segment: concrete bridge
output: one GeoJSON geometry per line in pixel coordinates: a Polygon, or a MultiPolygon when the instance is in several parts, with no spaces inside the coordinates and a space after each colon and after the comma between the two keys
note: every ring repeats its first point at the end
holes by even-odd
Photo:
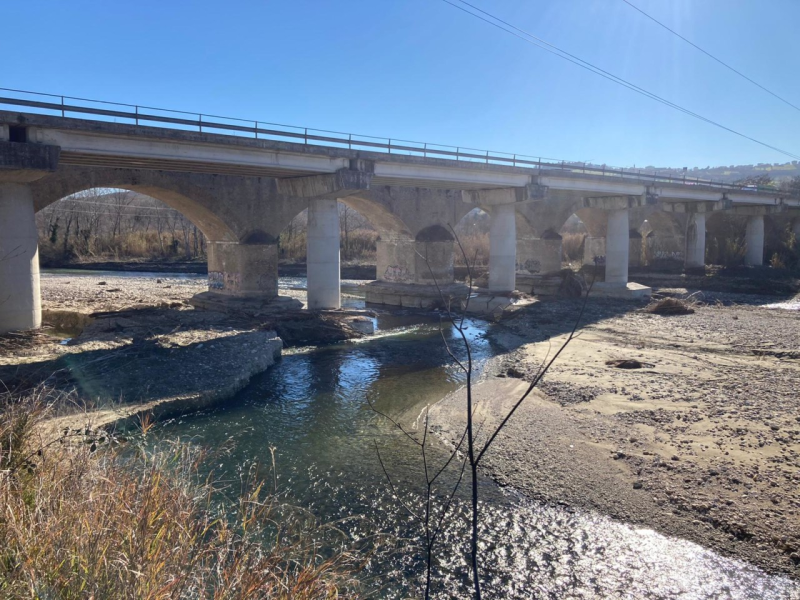
{"type": "Polygon", "coordinates": [[[432,284],[432,273],[441,285],[453,284],[453,228],[476,206],[491,214],[488,292],[499,296],[515,290],[517,273],[543,273],[561,268],[561,227],[575,213],[587,225],[586,261],[605,256],[604,293],[625,295],[634,289],[628,280],[629,263],[636,264],[640,225],[646,220],[654,231],[683,251],[687,267],[703,266],[706,218],[722,210],[747,217],[747,264],[758,265],[763,261],[764,217],[773,213],[792,220],[800,237],[800,200],[771,191],[576,165],[529,160],[503,155],[360,140],[334,135],[277,131],[258,125],[233,124],[125,110],[69,108],[71,113],[88,113],[91,119],[38,114],[59,109],[58,104],[0,98],[0,103],[28,106],[28,112],[0,111],[0,332],[38,327],[41,321],[35,213],[54,202],[89,188],[124,188],[151,196],[180,211],[208,237],[210,292],[269,300],[277,295],[277,236],[297,214],[308,208],[308,308],[327,309],[340,307],[338,200],[359,211],[379,232],[376,286],[368,299],[401,305],[414,289],[432,284]],[[109,122],[109,118],[132,121],[128,124],[109,122]]]}

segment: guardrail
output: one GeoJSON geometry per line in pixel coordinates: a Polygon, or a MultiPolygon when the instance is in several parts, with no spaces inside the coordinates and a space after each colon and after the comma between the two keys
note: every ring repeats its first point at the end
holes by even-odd
{"type": "Polygon", "coordinates": [[[653,183],[659,182],[709,186],[724,189],[751,192],[778,192],[774,188],[743,185],[683,176],[679,177],[640,169],[632,169],[493,151],[347,133],[214,115],[65,96],[5,88],[0,88],[0,107],[21,107],[45,114],[56,113],[63,117],[79,115],[101,121],[123,121],[138,125],[155,123],[175,129],[185,129],[282,141],[301,141],[305,144],[354,149],[366,149],[427,157],[529,168],[557,170],[630,179],[653,183]]]}

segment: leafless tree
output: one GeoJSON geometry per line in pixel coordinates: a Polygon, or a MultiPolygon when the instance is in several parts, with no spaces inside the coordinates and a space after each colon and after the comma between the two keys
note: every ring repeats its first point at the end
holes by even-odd
{"type": "MultiPolygon", "coordinates": [[[[388,420],[420,449],[425,480],[424,509],[420,515],[404,502],[402,507],[422,525],[426,557],[425,598],[430,598],[433,559],[435,544],[444,526],[455,496],[463,481],[464,472],[469,469],[471,476],[471,504],[469,561],[471,566],[473,594],[476,600],[481,599],[479,542],[480,538],[480,522],[478,472],[482,460],[511,418],[540,382],[576,335],[583,316],[594,281],[589,286],[578,316],[568,336],[552,356],[548,353],[527,387],[494,429],[481,438],[482,424],[475,424],[475,404],[473,394],[473,357],[465,326],[465,319],[469,309],[469,300],[473,292],[472,266],[475,261],[468,258],[455,230],[451,228],[457,245],[467,267],[468,275],[468,294],[459,312],[453,311],[453,299],[445,296],[427,259],[423,256],[438,292],[446,321],[451,325],[463,347],[465,358],[459,358],[447,340],[442,327],[440,333],[449,357],[465,375],[466,402],[465,409],[465,427],[457,444],[448,454],[443,465],[436,469],[432,469],[428,458],[427,446],[429,435],[429,410],[425,409],[421,433],[411,432],[395,419],[378,409],[370,402],[371,408],[388,420]],[[437,494],[435,484],[447,467],[455,461],[460,465],[456,482],[443,496],[437,494]],[[466,440],[466,453],[461,452],[466,440]]],[[[376,452],[386,479],[396,496],[395,486],[376,445],[376,452]]]]}

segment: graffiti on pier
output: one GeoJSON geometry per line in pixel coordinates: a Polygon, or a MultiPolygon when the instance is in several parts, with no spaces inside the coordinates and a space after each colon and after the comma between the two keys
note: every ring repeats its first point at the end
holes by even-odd
{"type": "Polygon", "coordinates": [[[239,289],[241,282],[241,278],[239,273],[232,273],[216,271],[209,271],[208,276],[208,284],[210,290],[234,290],[239,289]]]}
{"type": "Polygon", "coordinates": [[[397,265],[389,265],[384,272],[383,278],[385,281],[396,282],[408,282],[411,278],[409,270],[407,268],[397,265]]]}
{"type": "Polygon", "coordinates": [[[517,271],[526,271],[532,274],[541,273],[541,264],[539,260],[533,259],[528,259],[523,262],[517,263],[517,271]]]}

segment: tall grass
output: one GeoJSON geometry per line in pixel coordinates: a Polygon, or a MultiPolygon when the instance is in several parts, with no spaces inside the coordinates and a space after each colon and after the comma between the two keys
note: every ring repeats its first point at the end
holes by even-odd
{"type": "MultiPolygon", "coordinates": [[[[374,262],[376,258],[376,243],[379,235],[377,231],[368,229],[357,229],[348,232],[346,237],[343,231],[340,236],[341,259],[345,261],[362,262],[374,262]]],[[[302,262],[306,260],[307,240],[307,231],[303,229],[291,229],[280,234],[279,241],[279,258],[297,262],[302,262]]]]}
{"type": "Polygon", "coordinates": [[[343,552],[325,555],[320,552],[320,529],[304,518],[288,518],[276,498],[265,493],[265,485],[251,472],[243,478],[234,511],[225,510],[219,500],[227,491],[210,478],[201,476],[204,453],[186,444],[175,443],[154,451],[142,443],[117,446],[108,435],[79,428],[60,432],[48,442],[41,434],[47,412],[40,389],[22,398],[4,395],[0,420],[0,598],[132,599],[225,598],[313,599],[355,597],[352,578],[353,556],[343,552]]]}
{"type": "Polygon", "coordinates": [[[567,262],[583,261],[583,246],[585,235],[584,233],[564,233],[562,236],[562,259],[567,262]]]}
{"type": "Polygon", "coordinates": [[[460,266],[466,266],[464,256],[468,257],[471,266],[483,267],[488,266],[489,262],[490,244],[488,232],[473,231],[465,234],[459,234],[459,239],[464,249],[463,253],[456,248],[454,255],[454,264],[460,266]]]}

